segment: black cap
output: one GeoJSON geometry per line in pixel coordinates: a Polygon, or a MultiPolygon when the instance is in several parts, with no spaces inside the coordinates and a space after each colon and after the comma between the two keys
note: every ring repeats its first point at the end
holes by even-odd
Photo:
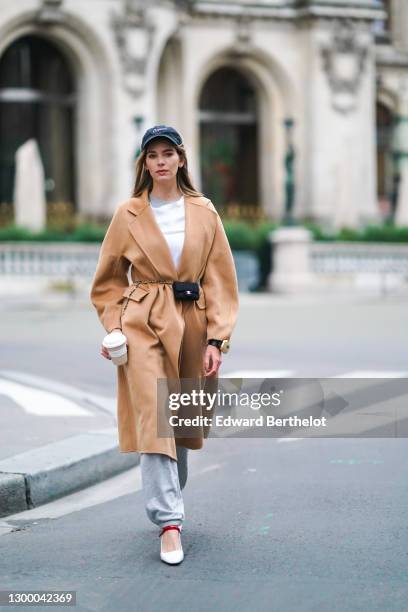
{"type": "Polygon", "coordinates": [[[179,133],[173,128],[169,126],[163,125],[159,125],[148,129],[145,133],[142,140],[141,149],[144,150],[147,144],[152,140],[159,137],[162,138],[166,138],[176,145],[182,145],[182,139],[179,133]]]}

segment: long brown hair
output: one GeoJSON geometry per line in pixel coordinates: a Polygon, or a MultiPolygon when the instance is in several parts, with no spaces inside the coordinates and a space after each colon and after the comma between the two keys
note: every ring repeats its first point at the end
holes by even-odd
{"type": "MultiPolygon", "coordinates": [[[[136,160],[136,177],[132,197],[138,197],[147,189],[149,193],[153,187],[153,180],[146,167],[145,162],[148,150],[148,145],[141,152],[136,160]]],[[[176,177],[177,181],[177,185],[181,192],[186,195],[199,196],[204,195],[195,189],[188,171],[187,158],[185,149],[183,145],[177,145],[170,143],[172,147],[176,150],[180,158],[184,163],[182,167],[178,169],[176,177]]]]}

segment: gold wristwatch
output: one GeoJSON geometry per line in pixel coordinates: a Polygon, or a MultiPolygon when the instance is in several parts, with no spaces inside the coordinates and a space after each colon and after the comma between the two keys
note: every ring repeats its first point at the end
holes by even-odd
{"type": "Polygon", "coordinates": [[[230,347],[230,343],[228,339],[223,340],[213,339],[209,339],[207,344],[216,346],[221,352],[226,353],[229,351],[230,347]]]}

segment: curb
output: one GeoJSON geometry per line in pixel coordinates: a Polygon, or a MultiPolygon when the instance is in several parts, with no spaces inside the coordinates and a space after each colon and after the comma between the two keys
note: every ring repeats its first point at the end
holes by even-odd
{"type": "Polygon", "coordinates": [[[30,509],[102,481],[139,464],[140,454],[135,452],[121,453],[118,448],[116,427],[77,435],[28,451],[0,461],[0,518],[30,509]]]}

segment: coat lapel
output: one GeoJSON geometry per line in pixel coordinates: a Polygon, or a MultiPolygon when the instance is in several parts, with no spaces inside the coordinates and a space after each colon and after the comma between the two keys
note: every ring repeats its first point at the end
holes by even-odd
{"type": "Polygon", "coordinates": [[[176,269],[167,241],[156,220],[146,191],[138,198],[132,198],[129,202],[128,209],[134,216],[129,223],[129,229],[133,237],[146,256],[150,261],[161,278],[165,280],[182,280],[184,276],[188,281],[188,263],[193,245],[191,231],[194,226],[191,219],[195,208],[191,203],[189,196],[184,195],[185,207],[185,228],[184,241],[181,255],[179,261],[178,269],[176,269]]]}

